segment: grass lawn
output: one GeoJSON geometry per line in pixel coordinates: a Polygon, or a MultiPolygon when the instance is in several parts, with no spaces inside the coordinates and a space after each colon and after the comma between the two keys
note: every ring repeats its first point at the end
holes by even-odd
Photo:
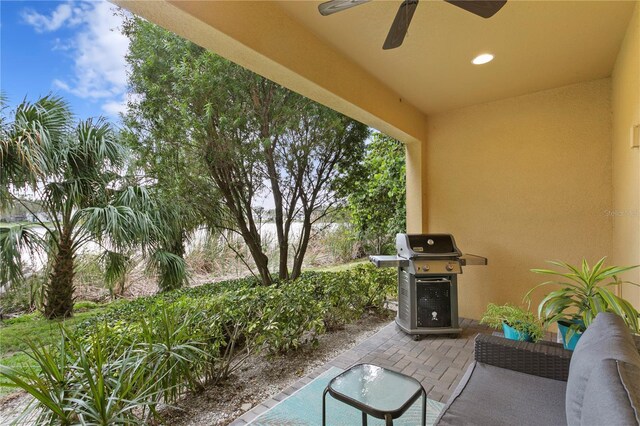
{"type": "MultiPolygon", "coordinates": [[[[4,222],[0,222],[0,228],[9,228],[21,225],[26,225],[41,226],[39,223],[35,222],[28,222],[24,221],[22,222],[9,222],[11,223],[4,222]]],[[[51,222],[45,222],[45,226],[51,224],[51,222]]]]}
{"type": "Polygon", "coordinates": [[[308,268],[304,269],[308,271],[329,272],[339,272],[347,270],[355,267],[359,265],[368,264],[370,260],[366,259],[361,259],[348,263],[336,265],[326,267],[308,268]]]}
{"type": "Polygon", "coordinates": [[[13,222],[9,223],[5,222],[0,222],[0,228],[9,228],[17,226],[24,224],[26,224],[29,222],[13,222]]]}
{"type": "MultiPolygon", "coordinates": [[[[34,364],[31,360],[23,351],[27,349],[26,340],[45,346],[56,342],[59,336],[59,326],[63,324],[73,327],[73,325],[96,315],[105,310],[105,306],[87,302],[76,303],[76,311],[73,317],[65,320],[57,321],[47,320],[38,312],[23,315],[19,317],[0,322],[0,364],[8,367],[19,368],[34,364]]],[[[12,392],[12,388],[0,387],[0,395],[12,392]]],[[[4,381],[1,377],[0,381],[4,381]]]]}

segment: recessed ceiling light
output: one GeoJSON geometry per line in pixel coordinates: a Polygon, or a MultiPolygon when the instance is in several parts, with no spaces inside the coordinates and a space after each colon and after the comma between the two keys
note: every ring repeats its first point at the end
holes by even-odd
{"type": "Polygon", "coordinates": [[[488,53],[484,53],[479,55],[472,60],[472,63],[476,65],[486,64],[494,59],[494,55],[488,53]]]}

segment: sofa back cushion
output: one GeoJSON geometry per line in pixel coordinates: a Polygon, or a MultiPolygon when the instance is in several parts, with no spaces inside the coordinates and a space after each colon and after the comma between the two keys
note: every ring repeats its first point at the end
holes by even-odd
{"type": "Polygon", "coordinates": [[[605,359],[592,371],[585,390],[580,424],[584,426],[615,425],[627,425],[640,424],[640,367],[635,365],[611,359],[605,359]]]}
{"type": "MultiPolygon", "coordinates": [[[[640,358],[632,337],[622,318],[612,313],[600,313],[583,334],[576,347],[571,359],[567,384],[566,401],[566,412],[568,425],[580,425],[588,381],[593,371],[602,367],[602,361],[610,359],[627,363],[640,368],[640,358]]],[[[613,386],[592,390],[601,393],[613,391],[613,386]]]]}

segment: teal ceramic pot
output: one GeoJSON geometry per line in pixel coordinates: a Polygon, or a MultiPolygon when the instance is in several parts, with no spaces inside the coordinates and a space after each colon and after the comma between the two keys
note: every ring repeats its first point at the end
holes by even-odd
{"type": "Polygon", "coordinates": [[[567,335],[572,324],[571,322],[565,321],[558,321],[557,323],[560,334],[561,334],[564,348],[573,351],[582,334],[582,331],[577,331],[571,334],[571,338],[567,340],[567,335]]]}
{"type": "Polygon", "coordinates": [[[505,338],[513,340],[522,341],[533,342],[533,340],[529,334],[520,332],[515,329],[506,323],[503,322],[503,330],[505,338]]]}

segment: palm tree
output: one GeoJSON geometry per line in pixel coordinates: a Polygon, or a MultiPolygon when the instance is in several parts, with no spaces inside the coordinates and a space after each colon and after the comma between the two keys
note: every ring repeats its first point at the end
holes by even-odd
{"type": "MultiPolygon", "coordinates": [[[[24,101],[16,108],[12,122],[2,117],[0,139],[0,204],[20,203],[28,210],[28,204],[23,201],[25,196],[37,200],[46,216],[46,220],[34,215],[37,223],[0,229],[0,283],[18,283],[25,279],[21,253],[42,248],[47,255],[50,270],[45,291],[44,315],[48,318],[68,317],[73,312],[74,274],[75,260],[82,247],[91,242],[97,243],[104,251],[105,267],[108,279],[113,280],[124,271],[125,254],[140,245],[145,252],[153,252],[163,240],[161,219],[147,190],[121,174],[126,165],[126,151],[108,122],[102,119],[80,121],[73,127],[73,117],[66,102],[58,97],[46,96],[33,103],[24,101]]],[[[159,271],[184,276],[185,268],[179,259],[152,254],[171,266],[159,271]]]]}

